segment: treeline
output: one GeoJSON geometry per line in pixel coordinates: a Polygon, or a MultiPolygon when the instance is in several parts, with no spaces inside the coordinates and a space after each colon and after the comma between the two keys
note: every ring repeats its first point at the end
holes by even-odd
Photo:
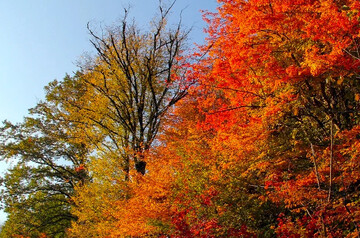
{"type": "Polygon", "coordinates": [[[67,76],[61,81],[53,81],[46,88],[46,99],[36,105],[22,123],[4,122],[0,136],[1,140],[0,151],[2,159],[17,162],[2,179],[2,201],[9,216],[1,231],[1,237],[360,237],[360,231],[360,75],[360,2],[356,0],[235,0],[219,0],[218,13],[206,13],[204,19],[208,22],[206,43],[193,52],[188,49],[187,33],[180,24],[172,28],[166,24],[171,7],[160,6],[158,15],[147,32],[127,20],[127,10],[122,22],[99,35],[89,29],[96,56],[83,61],[77,73],[67,76]]]}

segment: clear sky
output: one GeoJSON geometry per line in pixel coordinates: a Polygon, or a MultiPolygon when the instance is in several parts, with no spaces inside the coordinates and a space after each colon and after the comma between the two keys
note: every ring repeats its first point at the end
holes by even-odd
{"type": "MultiPolygon", "coordinates": [[[[140,27],[145,28],[156,12],[159,0],[1,0],[0,5],[0,122],[6,119],[12,122],[21,122],[28,109],[36,105],[36,103],[44,97],[43,87],[55,79],[62,79],[66,73],[70,74],[77,70],[76,63],[80,56],[85,52],[93,52],[86,27],[88,22],[95,28],[100,26],[113,25],[122,16],[124,7],[131,6],[130,16],[134,18],[140,27]]],[[[216,0],[177,0],[173,10],[172,19],[176,19],[183,9],[182,15],[184,26],[193,28],[191,35],[192,41],[201,43],[204,36],[203,29],[206,25],[202,20],[200,10],[206,10],[215,11],[218,4],[216,0]]],[[[0,163],[0,176],[4,173],[6,167],[5,163],[0,163]]],[[[5,220],[4,214],[0,214],[0,223],[5,220]]],[[[162,2],[169,2],[168,0],[162,2]]]]}

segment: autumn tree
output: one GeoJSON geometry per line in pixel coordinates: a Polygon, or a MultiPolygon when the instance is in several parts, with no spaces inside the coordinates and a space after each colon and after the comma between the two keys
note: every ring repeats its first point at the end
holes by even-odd
{"type": "Polygon", "coordinates": [[[76,218],[70,211],[75,184],[83,183],[88,178],[84,168],[89,150],[84,143],[76,143],[68,132],[75,125],[65,121],[61,114],[65,113],[62,107],[51,102],[41,102],[34,108],[30,110],[30,116],[25,118],[24,122],[16,124],[5,122],[1,129],[1,144],[0,149],[1,159],[10,162],[12,167],[1,180],[2,187],[1,200],[8,218],[1,230],[1,237],[11,237],[15,235],[22,235],[26,237],[40,237],[41,233],[53,237],[64,237],[67,229],[76,218]]]}
{"type": "Polygon", "coordinates": [[[163,119],[169,110],[181,99],[186,95],[192,81],[186,80],[185,75],[187,71],[187,59],[183,57],[186,50],[186,41],[188,32],[182,30],[181,21],[173,28],[167,26],[167,19],[174,2],[168,7],[164,7],[160,1],[159,14],[151,23],[148,31],[142,31],[134,23],[130,24],[128,20],[127,9],[124,17],[119,26],[110,28],[100,37],[89,28],[89,32],[93,36],[92,43],[97,53],[96,57],[86,62],[81,65],[83,75],[78,82],[86,87],[86,92],[82,98],[75,100],[66,100],[61,93],[67,87],[61,83],[53,86],[53,96],[56,100],[68,102],[69,120],[81,122],[84,126],[82,135],[93,142],[92,138],[97,137],[95,150],[92,156],[89,166],[92,177],[91,181],[84,186],[78,188],[77,195],[74,199],[76,206],[73,211],[79,218],[68,234],[73,237],[112,236],[134,235],[136,231],[143,234],[154,230],[146,222],[145,214],[150,210],[154,211],[151,200],[141,200],[141,193],[148,194],[150,187],[137,185],[138,175],[143,175],[148,171],[146,157],[149,153],[161,127],[163,119]]]}
{"type": "Polygon", "coordinates": [[[247,152],[239,158],[247,170],[240,175],[254,186],[265,189],[267,196],[258,196],[285,206],[289,211],[279,218],[278,234],[306,236],[341,236],[358,234],[354,188],[358,186],[357,168],[354,164],[353,158],[357,153],[355,148],[353,156],[349,154],[349,140],[356,145],[356,139],[344,140],[344,134],[349,135],[358,128],[359,86],[358,78],[359,72],[358,47],[359,37],[359,1],[227,1],[223,0],[218,14],[208,14],[209,27],[208,45],[202,49],[210,55],[196,66],[194,75],[199,76],[208,126],[220,132],[235,127],[242,128],[243,137],[239,142],[239,149],[247,152]],[[347,182],[346,189],[342,182],[351,178],[351,182],[347,182]],[[352,176],[345,179],[344,174],[348,174],[349,170],[352,176]]]}
{"type": "Polygon", "coordinates": [[[110,27],[99,37],[89,26],[89,31],[92,37],[91,41],[97,53],[95,57],[82,63],[81,70],[83,74],[78,83],[85,85],[87,92],[80,100],[72,101],[61,95],[62,87],[67,87],[60,83],[53,86],[53,97],[60,101],[67,101],[70,113],[69,120],[82,121],[87,128],[85,133],[90,137],[94,134],[103,134],[103,144],[110,153],[117,154],[127,180],[129,171],[134,167],[139,173],[146,174],[146,163],[141,155],[150,148],[157,134],[161,123],[161,119],[168,109],[184,96],[189,85],[184,79],[186,69],[182,66],[186,63],[182,57],[188,32],[182,30],[181,22],[173,29],[167,28],[167,18],[173,4],[168,8],[159,6],[159,17],[153,20],[149,31],[141,32],[135,24],[128,21],[128,11],[125,9],[125,16],[118,26],[110,27]]]}

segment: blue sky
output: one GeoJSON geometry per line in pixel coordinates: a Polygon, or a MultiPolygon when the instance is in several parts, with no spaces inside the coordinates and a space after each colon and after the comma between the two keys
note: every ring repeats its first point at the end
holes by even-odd
{"type": "MultiPolygon", "coordinates": [[[[113,25],[121,18],[124,7],[131,6],[130,16],[134,18],[140,27],[146,28],[147,24],[155,15],[159,0],[20,0],[2,0],[0,4],[0,121],[7,119],[12,122],[21,122],[28,109],[36,105],[36,103],[44,97],[43,87],[55,79],[61,80],[66,73],[70,74],[77,70],[76,63],[84,52],[93,52],[86,27],[88,22],[95,28],[100,26],[113,25]]],[[[200,9],[205,10],[215,11],[217,4],[217,0],[177,0],[173,9],[172,20],[176,19],[183,9],[183,22],[185,27],[193,27],[190,40],[201,43],[204,37],[203,29],[206,25],[202,20],[200,9]]],[[[0,163],[0,175],[4,173],[5,163],[0,163]]],[[[0,214],[0,223],[5,220],[4,214],[0,214]]]]}

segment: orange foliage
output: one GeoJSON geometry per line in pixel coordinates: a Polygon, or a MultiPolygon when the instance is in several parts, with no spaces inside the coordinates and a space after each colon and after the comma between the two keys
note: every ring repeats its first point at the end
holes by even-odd
{"type": "Polygon", "coordinates": [[[360,62],[357,48],[360,43],[360,3],[354,0],[337,1],[333,0],[266,0],[220,0],[219,13],[208,13],[206,19],[209,23],[207,43],[195,56],[207,55],[192,67],[189,79],[198,81],[187,98],[180,102],[165,123],[159,144],[146,158],[148,173],[144,176],[133,174],[127,186],[129,193],[125,199],[114,199],[101,211],[102,217],[111,217],[106,237],[137,236],[208,237],[263,237],[275,235],[282,237],[352,237],[359,235],[360,215],[358,192],[360,185],[360,167],[358,159],[360,155],[360,122],[358,97],[360,90],[358,79],[360,62]]]}
{"type": "Polygon", "coordinates": [[[313,230],[307,236],[324,235],[335,237],[340,234],[351,236],[358,233],[357,200],[353,193],[358,187],[359,176],[357,149],[356,126],[348,132],[346,131],[358,123],[356,111],[358,90],[355,77],[359,72],[360,62],[358,58],[360,5],[358,1],[307,0],[291,1],[264,1],[260,0],[246,1],[231,1],[223,0],[218,14],[208,14],[209,30],[208,45],[202,48],[210,55],[194,67],[193,77],[199,79],[200,105],[206,116],[205,123],[201,126],[216,130],[218,138],[213,146],[223,153],[229,147],[236,151],[236,163],[241,161],[244,171],[241,175],[250,182],[254,181],[258,184],[263,184],[267,190],[266,196],[259,194],[259,198],[281,204],[288,210],[291,217],[303,216],[302,221],[289,218],[280,218],[278,228],[279,235],[285,229],[295,236],[306,236],[298,229],[313,230]]]}

